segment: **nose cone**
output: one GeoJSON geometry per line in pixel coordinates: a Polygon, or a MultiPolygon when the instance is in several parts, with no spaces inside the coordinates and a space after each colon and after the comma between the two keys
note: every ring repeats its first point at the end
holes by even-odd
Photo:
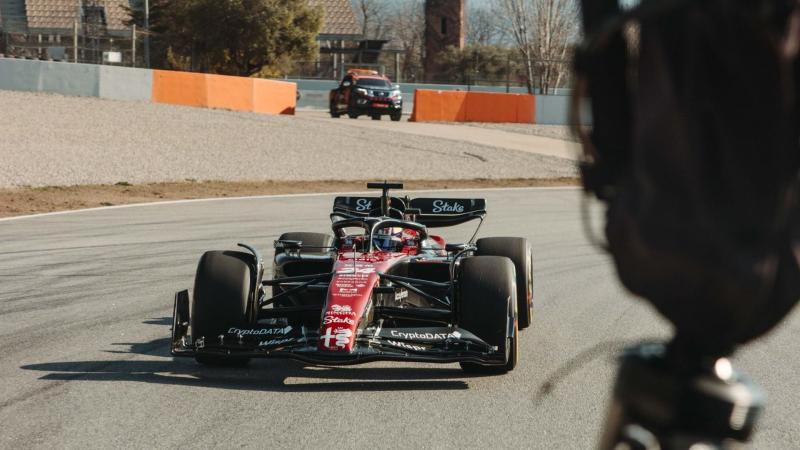
{"type": "MultiPolygon", "coordinates": [[[[340,303],[334,303],[329,301],[326,309],[323,315],[319,345],[320,350],[333,351],[348,351],[352,350],[354,337],[358,326],[358,317],[357,313],[353,311],[353,303],[357,304],[362,302],[345,303],[341,297],[337,295],[329,295],[329,300],[337,301],[340,303]]],[[[357,291],[357,288],[342,288],[340,285],[336,290],[343,289],[357,291]]],[[[360,299],[360,295],[357,297],[345,297],[353,299],[360,299]]]]}
{"type": "Polygon", "coordinates": [[[318,347],[320,351],[337,352],[344,351],[348,352],[352,350],[359,323],[370,301],[372,290],[378,279],[375,269],[372,265],[362,263],[354,265],[352,261],[337,267],[329,288],[326,304],[323,310],[318,347]]]}

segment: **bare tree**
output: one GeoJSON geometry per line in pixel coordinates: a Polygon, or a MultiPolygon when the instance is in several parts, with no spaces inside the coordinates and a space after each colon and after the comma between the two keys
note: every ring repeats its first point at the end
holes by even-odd
{"type": "Polygon", "coordinates": [[[384,22],[386,14],[386,9],[384,3],[380,0],[357,0],[356,4],[357,10],[360,16],[362,25],[362,34],[365,39],[379,39],[384,38],[385,31],[384,28],[384,22]]]}
{"type": "Polygon", "coordinates": [[[401,73],[404,80],[414,81],[421,70],[424,44],[424,30],[425,24],[423,0],[407,0],[402,2],[391,2],[391,5],[386,5],[385,16],[382,22],[382,28],[385,38],[390,39],[390,47],[403,49],[401,73]]]}
{"type": "Polygon", "coordinates": [[[569,66],[566,60],[572,44],[576,39],[578,31],[578,8],[575,0],[499,0],[496,10],[507,18],[506,26],[519,52],[526,72],[527,86],[530,93],[534,93],[534,82],[543,94],[548,94],[566,80],[569,66]]]}
{"type": "Polygon", "coordinates": [[[470,6],[467,15],[466,39],[469,44],[481,45],[484,46],[501,44],[505,39],[505,29],[504,24],[501,18],[490,10],[483,7],[470,6]]]}

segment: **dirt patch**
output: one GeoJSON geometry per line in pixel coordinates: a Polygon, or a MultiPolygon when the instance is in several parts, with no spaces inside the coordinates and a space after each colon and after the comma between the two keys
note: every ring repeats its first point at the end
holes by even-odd
{"type": "MultiPolygon", "coordinates": [[[[112,185],[92,185],[4,188],[0,190],[0,217],[5,217],[76,209],[171,200],[227,197],[324,192],[365,191],[366,181],[258,182],[188,181],[168,183],[133,184],[123,182],[112,185]]],[[[468,180],[412,181],[405,183],[405,188],[410,190],[511,187],[572,186],[580,184],[576,178],[556,178],[552,179],[516,179],[494,180],[486,179],[468,180]]]]}

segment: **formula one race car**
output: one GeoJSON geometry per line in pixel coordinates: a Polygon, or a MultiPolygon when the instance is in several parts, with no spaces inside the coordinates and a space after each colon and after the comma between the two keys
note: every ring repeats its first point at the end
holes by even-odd
{"type": "Polygon", "coordinates": [[[347,114],[351,119],[356,119],[361,115],[368,115],[374,120],[380,120],[383,115],[389,115],[392,121],[399,121],[402,116],[403,98],[398,86],[392,84],[388,78],[375,71],[358,69],[349,70],[337,89],[331,90],[329,95],[330,113],[331,117],[336,118],[343,114],[347,114]]]}
{"type": "Polygon", "coordinates": [[[263,279],[264,263],[257,249],[239,243],[246,251],[208,251],[200,258],[192,295],[187,289],[176,293],[171,348],[173,356],[192,356],[205,365],[239,365],[254,357],[282,357],[323,365],[352,364],[381,360],[395,360],[450,363],[459,362],[465,371],[502,374],[516,367],[519,329],[529,326],[532,318],[532,253],[527,239],[508,237],[483,238],[473,243],[477,230],[468,243],[445,243],[441,237],[429,234],[429,228],[453,226],[477,219],[479,228],[487,213],[484,199],[422,198],[390,197],[389,189],[403,189],[401,183],[369,183],[367,187],[382,190],[381,197],[336,197],[332,210],[332,235],[317,233],[285,233],[276,241],[272,280],[263,279]]]}

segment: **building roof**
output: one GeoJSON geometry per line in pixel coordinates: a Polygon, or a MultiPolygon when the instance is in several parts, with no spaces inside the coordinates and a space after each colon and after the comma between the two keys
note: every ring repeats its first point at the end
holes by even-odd
{"type": "MultiPolygon", "coordinates": [[[[29,29],[71,29],[75,20],[81,21],[79,3],[74,0],[25,0],[26,12],[29,29]]],[[[130,4],[129,0],[92,0],[83,2],[85,8],[94,6],[104,8],[107,29],[116,31],[129,29],[124,23],[128,17],[126,9],[130,4]]]]}
{"type": "MultiPolygon", "coordinates": [[[[24,13],[27,17],[27,25],[30,30],[67,29],[72,29],[74,20],[80,20],[79,9],[80,0],[0,0],[0,3],[15,3],[24,4],[24,13]]],[[[361,27],[351,4],[350,0],[309,0],[309,4],[312,8],[321,9],[323,14],[323,23],[319,36],[320,40],[335,39],[352,39],[361,37],[361,27]]],[[[107,29],[113,31],[121,31],[129,28],[124,23],[128,17],[126,9],[132,3],[138,4],[136,0],[83,0],[84,7],[92,5],[104,7],[107,29]]]]}
{"type": "Polygon", "coordinates": [[[361,37],[361,27],[352,6],[350,0],[309,0],[309,5],[313,8],[320,8],[323,12],[323,23],[318,37],[320,40],[335,39],[351,39],[361,37]]]}

